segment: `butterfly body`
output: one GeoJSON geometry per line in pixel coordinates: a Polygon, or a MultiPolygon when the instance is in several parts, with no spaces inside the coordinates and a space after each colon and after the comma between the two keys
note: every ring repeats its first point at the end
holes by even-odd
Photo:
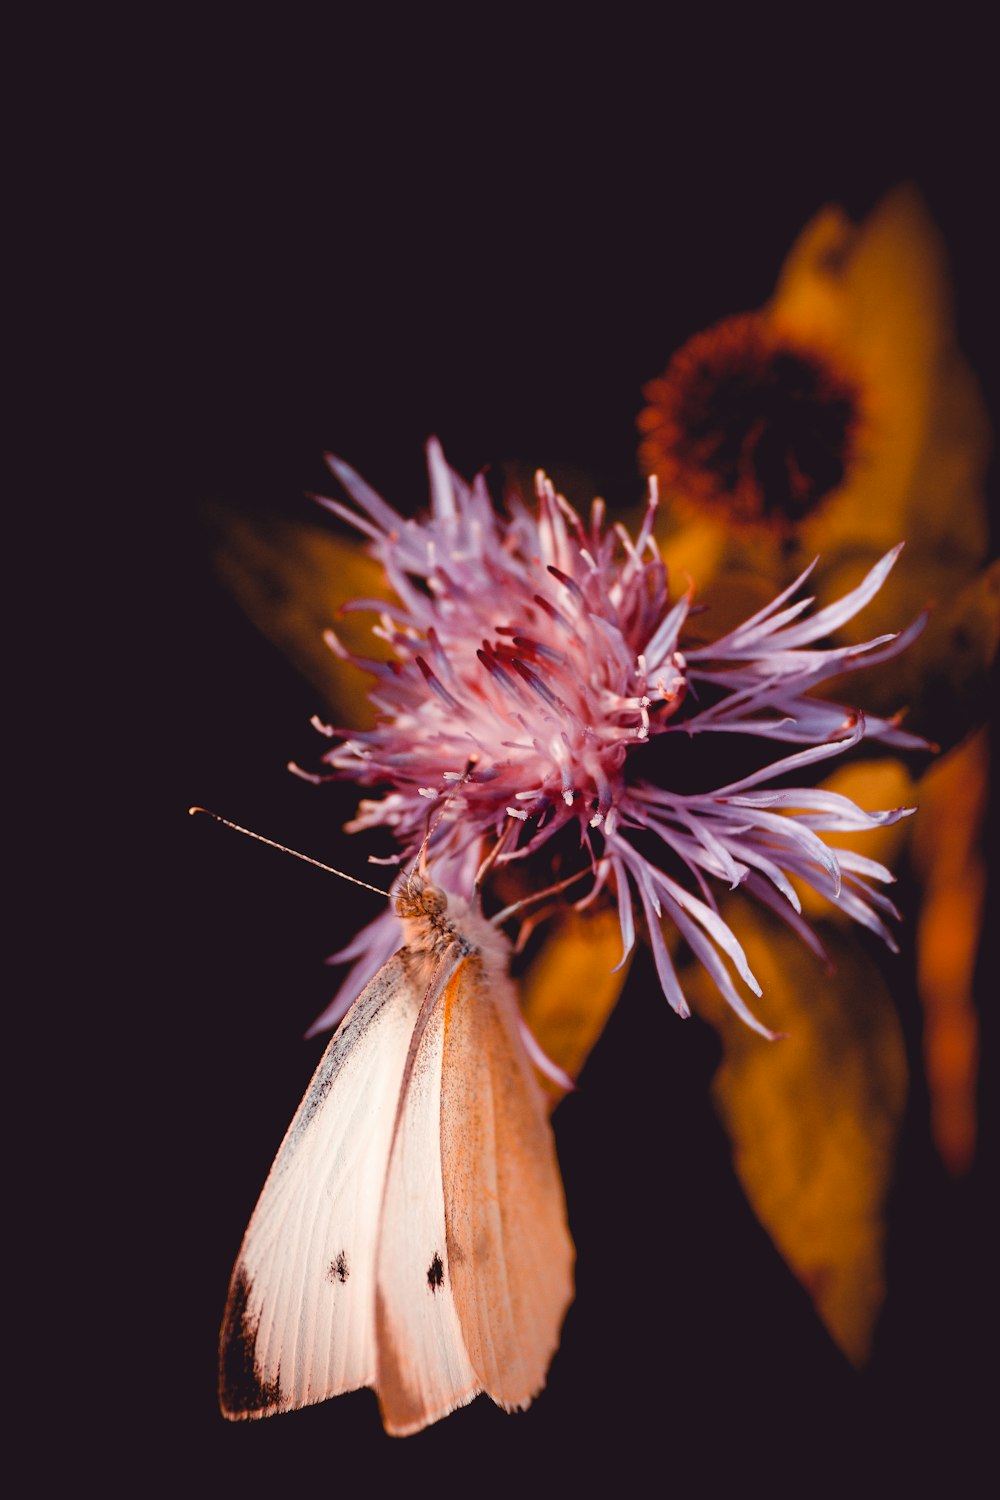
{"type": "Polygon", "coordinates": [[[376,1388],[386,1430],[399,1436],[422,1428],[483,1391],[508,1410],[525,1406],[542,1387],[572,1292],[573,1249],[545,1101],[523,1047],[506,939],[477,909],[413,875],[396,892],[405,942],[360,994],[327,1048],[272,1166],[234,1268],[220,1347],[220,1400],[229,1418],[259,1417],[305,1405],[363,1386],[376,1388]]]}

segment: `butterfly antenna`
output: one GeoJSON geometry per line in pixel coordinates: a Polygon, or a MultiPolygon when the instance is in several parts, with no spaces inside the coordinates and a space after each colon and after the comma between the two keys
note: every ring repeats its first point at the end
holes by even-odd
{"type": "Polygon", "coordinates": [[[201,813],[213,818],[218,823],[314,866],[328,873],[332,873],[349,882],[374,892],[387,899],[388,893],[366,882],[235,823],[210,810],[201,807],[193,806],[188,809],[190,815],[201,813]]]}

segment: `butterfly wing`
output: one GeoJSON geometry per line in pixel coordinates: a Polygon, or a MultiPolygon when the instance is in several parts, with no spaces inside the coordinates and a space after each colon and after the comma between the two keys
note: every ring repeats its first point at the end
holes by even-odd
{"type": "Polygon", "coordinates": [[[378,1366],[376,1382],[385,1430],[397,1437],[415,1432],[472,1399],[482,1387],[467,1354],[456,1308],[446,1226],[441,1153],[442,1066],[447,995],[461,983],[466,965],[457,948],[444,956],[427,990],[407,1064],[386,1181],[378,1248],[376,1307],[378,1366]]]}
{"type": "Polygon", "coordinates": [[[442,958],[427,988],[404,950],[389,960],[359,997],[325,1053],[272,1166],[234,1268],[220,1348],[220,1400],[227,1417],[267,1416],[367,1385],[376,1385],[386,1430],[397,1435],[418,1431],[484,1390],[505,1408],[525,1406],[542,1387],[572,1292],[573,1249],[546,1107],[518,1034],[516,997],[505,972],[455,944],[442,958]]]}
{"type": "Polygon", "coordinates": [[[316,1402],[376,1381],[374,1269],[379,1216],[399,1094],[410,1043],[423,995],[413,984],[402,952],[390,959],[362,992],[326,1050],[280,1148],[251,1219],[233,1273],[220,1344],[220,1403],[230,1418],[259,1417],[316,1402]]]}
{"type": "Polygon", "coordinates": [[[466,1349],[480,1387],[506,1409],[525,1407],[542,1388],[573,1291],[574,1248],[567,1225],[562,1183],[544,1097],[534,1075],[519,1034],[516,992],[506,973],[477,954],[470,957],[444,995],[441,1109],[441,1151],[448,1257],[455,1305],[466,1349]]]}

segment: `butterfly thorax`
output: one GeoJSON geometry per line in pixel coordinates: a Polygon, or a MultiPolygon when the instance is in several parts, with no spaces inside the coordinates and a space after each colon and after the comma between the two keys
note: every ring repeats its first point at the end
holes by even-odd
{"type": "Polygon", "coordinates": [[[447,954],[457,950],[464,957],[480,957],[500,972],[506,973],[509,961],[509,944],[504,934],[484,917],[477,904],[471,904],[459,896],[445,893],[441,888],[416,875],[402,879],[395,893],[396,910],[403,923],[405,948],[415,961],[436,963],[447,954]]]}

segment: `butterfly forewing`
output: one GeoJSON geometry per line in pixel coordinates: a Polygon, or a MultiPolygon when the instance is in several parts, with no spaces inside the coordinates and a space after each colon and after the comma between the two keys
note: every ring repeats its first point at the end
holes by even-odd
{"type": "Polygon", "coordinates": [[[519,1037],[516,995],[506,973],[475,955],[462,966],[462,982],[449,986],[444,998],[441,1112],[441,1152],[449,1264],[455,1301],[465,1345],[481,1386],[499,1405],[522,1408],[541,1390],[573,1292],[574,1249],[567,1225],[562,1184],[544,1098],[519,1037]]]}
{"type": "Polygon", "coordinates": [[[389,960],[358,998],[327,1049],[283,1141],[249,1225],[233,1274],[220,1347],[220,1400],[229,1417],[257,1417],[319,1401],[376,1381],[374,1309],[376,1244],[392,1134],[408,1048],[423,996],[413,985],[402,953],[389,960]]]}

